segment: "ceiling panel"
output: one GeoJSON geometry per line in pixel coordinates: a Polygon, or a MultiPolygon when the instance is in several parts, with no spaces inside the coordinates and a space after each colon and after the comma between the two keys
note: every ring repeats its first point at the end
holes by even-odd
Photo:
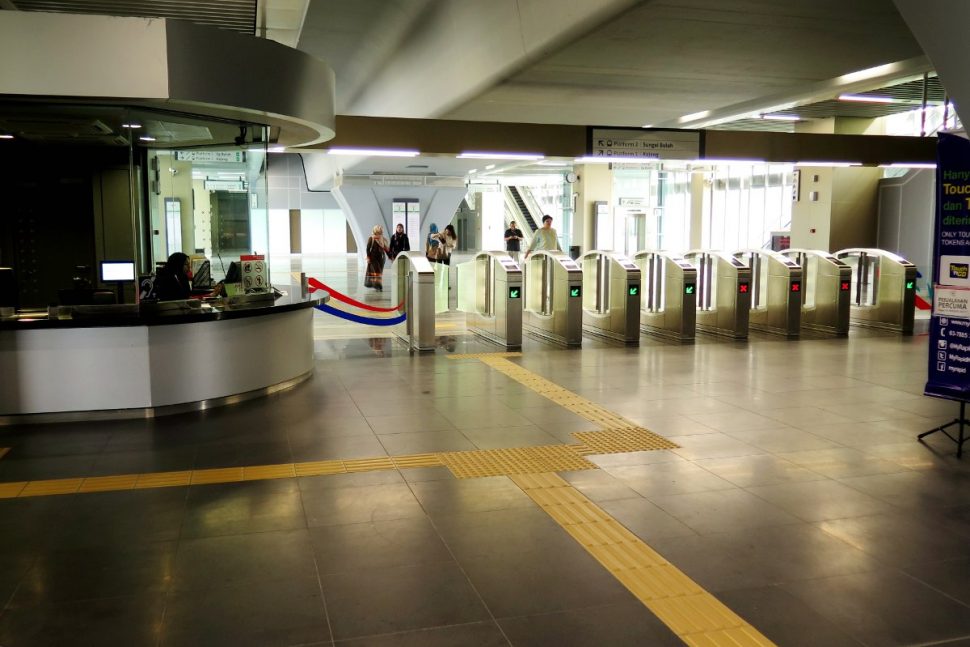
{"type": "Polygon", "coordinates": [[[93,14],[136,17],[155,17],[180,19],[195,23],[252,35],[255,33],[256,6],[258,0],[12,0],[15,7],[20,10],[83,14],[93,14]]]}

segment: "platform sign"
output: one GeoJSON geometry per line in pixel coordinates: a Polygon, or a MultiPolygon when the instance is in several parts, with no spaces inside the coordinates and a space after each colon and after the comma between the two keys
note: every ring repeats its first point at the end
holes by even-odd
{"type": "Polygon", "coordinates": [[[701,156],[700,131],[680,130],[613,128],[598,127],[588,129],[587,156],[609,159],[613,157],[629,160],[630,158],[695,160],[701,156]]]}
{"type": "Polygon", "coordinates": [[[970,401],[970,275],[970,184],[970,141],[962,137],[940,133],[938,143],[937,190],[933,270],[934,297],[930,329],[930,343],[926,394],[961,401],[970,401]]]}

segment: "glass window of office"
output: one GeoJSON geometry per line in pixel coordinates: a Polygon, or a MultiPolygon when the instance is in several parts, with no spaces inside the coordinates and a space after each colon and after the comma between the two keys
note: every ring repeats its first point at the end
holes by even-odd
{"type": "Polygon", "coordinates": [[[0,100],[0,119],[6,136],[0,140],[0,173],[9,188],[8,200],[0,206],[0,267],[6,268],[2,299],[18,308],[137,301],[136,280],[177,251],[194,256],[194,268],[199,269],[205,259],[213,259],[210,269],[213,280],[222,279],[231,261],[267,249],[265,158],[268,135],[264,126],[156,110],[107,105],[0,100]],[[119,273],[126,264],[129,280],[101,275],[106,261],[122,262],[112,268],[119,273]]]}

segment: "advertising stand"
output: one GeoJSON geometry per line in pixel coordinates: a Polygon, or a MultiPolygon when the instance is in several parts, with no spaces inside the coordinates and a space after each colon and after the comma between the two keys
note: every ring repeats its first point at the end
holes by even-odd
{"type": "Polygon", "coordinates": [[[957,457],[962,456],[962,448],[966,439],[965,428],[968,424],[965,413],[966,402],[970,399],[970,140],[955,135],[940,134],[938,148],[936,212],[934,233],[933,276],[934,293],[930,332],[928,380],[924,391],[926,395],[953,400],[960,403],[959,416],[951,422],[921,434],[917,438],[921,440],[931,434],[941,432],[957,444],[957,457]],[[946,430],[957,427],[956,437],[946,430]]]}

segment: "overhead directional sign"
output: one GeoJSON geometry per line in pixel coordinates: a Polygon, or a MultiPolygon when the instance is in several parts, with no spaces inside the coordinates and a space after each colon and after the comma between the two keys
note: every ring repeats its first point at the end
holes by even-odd
{"type": "Polygon", "coordinates": [[[650,129],[596,128],[589,128],[588,155],[594,157],[617,158],[670,159],[694,160],[700,158],[700,135],[699,131],[650,129]]]}

